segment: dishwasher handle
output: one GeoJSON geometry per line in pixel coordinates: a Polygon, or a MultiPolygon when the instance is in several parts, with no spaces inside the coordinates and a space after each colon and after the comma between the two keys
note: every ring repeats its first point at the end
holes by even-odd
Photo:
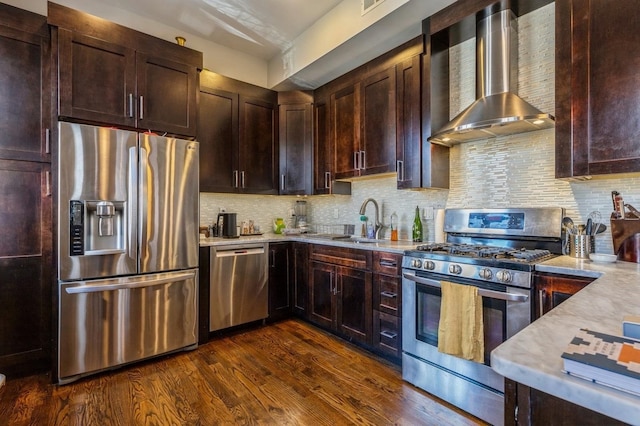
{"type": "Polygon", "coordinates": [[[262,254],[266,253],[264,247],[259,248],[248,248],[244,249],[240,248],[229,250],[216,251],[215,256],[217,258],[253,255],[262,254]]]}

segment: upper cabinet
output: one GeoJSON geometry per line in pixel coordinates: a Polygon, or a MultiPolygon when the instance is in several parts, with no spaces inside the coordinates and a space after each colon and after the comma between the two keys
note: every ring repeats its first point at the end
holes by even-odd
{"type": "Polygon", "coordinates": [[[640,24],[640,4],[634,0],[556,0],[556,177],[565,178],[640,171],[640,121],[638,117],[638,100],[640,96],[640,33],[637,29],[640,24]]]}
{"type": "Polygon", "coordinates": [[[278,194],[278,140],[276,136],[277,96],[276,92],[206,71],[202,71],[200,80],[199,113],[197,139],[200,144],[200,191],[207,192],[268,194],[278,194]]]}
{"type": "Polygon", "coordinates": [[[56,27],[59,76],[59,116],[98,124],[115,125],[191,137],[196,136],[198,69],[202,67],[202,53],[168,42],[141,33],[65,7],[49,3],[49,23],[56,27]]]}
{"type": "Polygon", "coordinates": [[[312,187],[313,165],[312,159],[313,141],[312,119],[313,109],[313,96],[312,92],[295,91],[278,93],[279,113],[279,148],[280,194],[295,195],[305,195],[313,193],[312,187]]]}
{"type": "Polygon", "coordinates": [[[35,161],[50,161],[50,135],[49,128],[51,103],[49,79],[49,32],[44,17],[32,18],[32,14],[10,6],[0,5],[0,70],[0,130],[0,158],[12,160],[35,161]]]}

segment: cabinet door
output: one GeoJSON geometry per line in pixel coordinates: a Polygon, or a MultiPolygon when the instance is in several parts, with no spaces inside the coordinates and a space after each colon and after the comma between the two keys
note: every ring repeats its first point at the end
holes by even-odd
{"type": "Polygon", "coordinates": [[[372,345],[372,274],[366,271],[343,267],[336,267],[336,303],[337,314],[336,323],[338,333],[346,336],[353,340],[368,345],[372,345]]]}
{"type": "Polygon", "coordinates": [[[335,277],[335,267],[331,265],[319,262],[310,262],[309,285],[309,311],[308,320],[311,322],[329,329],[334,329],[335,315],[334,293],[336,284],[335,277]]]}
{"type": "Polygon", "coordinates": [[[535,299],[535,318],[542,316],[596,279],[595,278],[561,275],[542,273],[534,273],[534,284],[536,292],[535,299]]]}
{"type": "Polygon", "coordinates": [[[0,26],[0,106],[0,158],[31,161],[50,161],[50,150],[47,125],[49,121],[50,97],[48,66],[49,43],[48,38],[6,27],[0,26]]]}
{"type": "Polygon", "coordinates": [[[240,192],[258,194],[278,194],[278,144],[275,135],[275,104],[243,96],[240,96],[239,125],[239,182],[240,192]]]}
{"type": "Polygon", "coordinates": [[[308,247],[307,243],[294,242],[293,245],[293,259],[294,263],[293,267],[292,294],[292,300],[291,304],[293,313],[305,318],[307,317],[308,309],[308,276],[309,272],[308,267],[308,247]]]}
{"type": "Polygon", "coordinates": [[[361,99],[360,103],[361,113],[361,129],[360,146],[361,156],[359,165],[361,169],[360,173],[365,175],[392,172],[396,170],[396,81],[395,66],[367,78],[361,83],[361,99]]]}
{"type": "Polygon", "coordinates": [[[2,232],[0,240],[0,321],[0,371],[9,375],[31,373],[49,368],[49,352],[50,348],[52,291],[54,284],[52,260],[51,196],[49,183],[50,166],[43,163],[0,160],[0,228],[2,232]]]}
{"type": "Polygon", "coordinates": [[[238,131],[239,127],[238,114],[238,104],[239,98],[238,94],[220,90],[202,87],[200,91],[197,140],[200,144],[200,192],[209,192],[229,193],[238,191],[238,176],[237,172],[238,156],[238,131]]]}
{"type": "Polygon", "coordinates": [[[312,188],[312,138],[312,104],[280,105],[279,110],[279,146],[280,194],[295,195],[312,194],[312,188]]]}
{"type": "Polygon", "coordinates": [[[416,56],[397,65],[397,76],[396,80],[397,90],[396,102],[397,118],[397,134],[396,147],[397,169],[397,189],[417,188],[421,187],[421,146],[420,129],[421,123],[420,118],[421,110],[420,106],[421,74],[421,63],[420,56],[416,56]]]}
{"type": "Polygon", "coordinates": [[[331,193],[331,183],[332,179],[334,154],[333,151],[333,143],[330,134],[329,103],[325,100],[316,100],[314,108],[314,187],[313,193],[318,195],[331,193]]]}
{"type": "Polygon", "coordinates": [[[640,123],[638,119],[637,106],[640,95],[640,33],[637,29],[640,21],[640,8],[635,0],[575,0],[556,2],[556,177],[566,177],[635,172],[640,171],[640,123]]]}
{"type": "Polygon", "coordinates": [[[356,84],[333,93],[330,98],[330,136],[333,140],[334,150],[334,166],[335,178],[339,179],[358,176],[361,166],[362,154],[360,150],[360,85],[356,84]]]}
{"type": "Polygon", "coordinates": [[[269,320],[276,320],[286,317],[290,313],[291,269],[291,247],[289,243],[269,243],[269,320]]]}
{"type": "Polygon", "coordinates": [[[131,48],[107,42],[60,28],[58,32],[59,54],[59,115],[101,123],[134,127],[136,123],[136,74],[135,51],[131,48]]]}
{"type": "Polygon", "coordinates": [[[197,103],[196,99],[197,83],[197,70],[195,66],[175,62],[137,52],[137,66],[138,119],[137,127],[143,129],[169,133],[175,135],[196,136],[196,129],[197,103]]]}

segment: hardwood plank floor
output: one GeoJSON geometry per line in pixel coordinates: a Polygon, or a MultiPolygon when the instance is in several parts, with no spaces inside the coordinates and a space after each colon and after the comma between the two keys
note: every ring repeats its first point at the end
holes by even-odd
{"type": "Polygon", "coordinates": [[[9,380],[0,391],[0,425],[216,425],[220,424],[299,425],[480,425],[484,423],[402,381],[400,368],[306,323],[294,319],[251,329],[215,339],[194,351],[175,354],[86,378],[65,386],[52,385],[50,377],[45,375],[9,380]]]}

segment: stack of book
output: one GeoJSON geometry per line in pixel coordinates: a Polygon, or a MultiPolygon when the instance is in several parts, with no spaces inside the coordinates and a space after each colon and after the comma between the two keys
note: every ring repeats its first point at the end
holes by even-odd
{"type": "Polygon", "coordinates": [[[606,334],[584,329],[580,330],[572,340],[567,349],[562,355],[565,373],[640,396],[640,340],[606,334]]]}

